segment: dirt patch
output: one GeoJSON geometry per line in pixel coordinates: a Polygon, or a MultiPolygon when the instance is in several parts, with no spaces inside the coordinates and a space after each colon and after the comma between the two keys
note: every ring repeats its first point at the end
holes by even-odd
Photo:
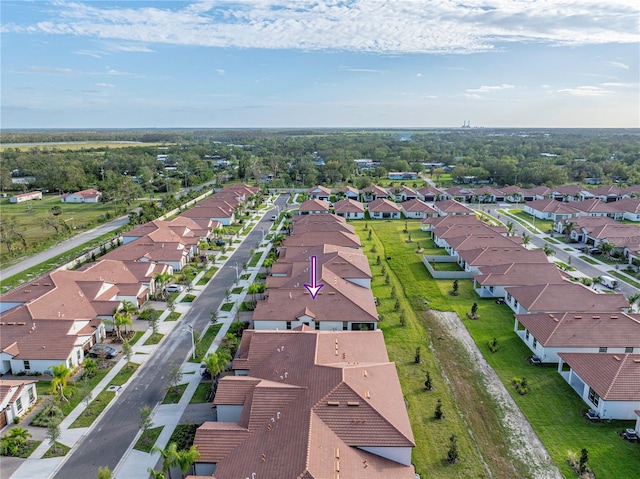
{"type": "Polygon", "coordinates": [[[537,479],[562,479],[562,475],[552,461],[546,449],[529,423],[512,398],[495,372],[483,357],[465,326],[456,313],[430,310],[430,313],[437,319],[439,324],[449,335],[457,340],[468,353],[470,361],[483,377],[486,389],[501,411],[501,419],[504,430],[508,432],[511,453],[528,466],[533,477],[537,479]]]}

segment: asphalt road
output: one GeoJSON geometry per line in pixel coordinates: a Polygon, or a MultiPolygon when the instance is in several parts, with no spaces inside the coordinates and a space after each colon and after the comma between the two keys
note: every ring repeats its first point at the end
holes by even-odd
{"type": "Polygon", "coordinates": [[[95,228],[79,234],[71,238],[64,240],[47,250],[29,257],[20,260],[19,262],[0,271],[0,278],[5,279],[22,272],[30,268],[41,264],[76,247],[92,240],[117,229],[129,222],[129,216],[123,216],[95,228]]]}
{"type": "MultiPolygon", "coordinates": [[[[159,349],[142,366],[133,383],[124,389],[80,444],[68,457],[54,477],[58,479],[81,478],[92,479],[97,476],[98,468],[106,466],[113,471],[121,460],[139,430],[139,410],[144,404],[154,408],[163,399],[168,383],[167,376],[173,365],[182,365],[191,351],[191,336],[186,333],[179,334],[187,325],[202,332],[210,320],[210,310],[217,310],[224,298],[225,292],[236,281],[236,271],[233,265],[236,261],[240,266],[251,259],[251,248],[255,248],[262,240],[262,227],[269,228],[272,223],[268,218],[277,211],[275,209],[266,213],[263,218],[233,254],[226,264],[193,303],[191,308],[181,321],[181,327],[176,328],[173,334],[166,338],[159,349]]],[[[286,208],[287,195],[277,198],[276,204],[286,208]]]]}

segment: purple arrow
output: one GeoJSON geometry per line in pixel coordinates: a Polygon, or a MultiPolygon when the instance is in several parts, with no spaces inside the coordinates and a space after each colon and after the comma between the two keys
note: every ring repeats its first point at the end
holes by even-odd
{"type": "Polygon", "coordinates": [[[305,287],[309,292],[313,300],[317,298],[316,297],[319,291],[325,284],[316,284],[317,278],[316,280],[317,266],[317,260],[316,256],[310,256],[310,284],[304,284],[305,287]]]}

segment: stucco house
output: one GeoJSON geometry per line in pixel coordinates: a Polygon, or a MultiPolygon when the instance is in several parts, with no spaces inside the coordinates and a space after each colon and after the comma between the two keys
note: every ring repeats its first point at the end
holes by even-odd
{"type": "Polygon", "coordinates": [[[514,330],[521,339],[543,363],[559,363],[559,353],[569,352],[578,353],[640,354],[640,315],[619,312],[573,312],[524,314],[515,316],[514,330]]]}
{"type": "Polygon", "coordinates": [[[0,431],[9,424],[13,423],[14,418],[20,418],[37,402],[36,379],[0,379],[0,431]]]}
{"type": "Polygon", "coordinates": [[[363,204],[353,199],[348,198],[343,200],[337,201],[334,205],[334,213],[339,216],[349,219],[365,219],[365,208],[363,204]]]}
{"type": "Polygon", "coordinates": [[[555,222],[569,219],[575,217],[580,216],[580,211],[572,206],[552,198],[549,198],[541,200],[537,200],[524,204],[524,212],[525,212],[537,218],[545,220],[551,220],[555,222]]]}
{"type": "Polygon", "coordinates": [[[386,199],[382,198],[378,198],[368,204],[368,208],[369,214],[371,219],[401,219],[401,211],[400,207],[396,204],[386,199]]]}
{"type": "Polygon", "coordinates": [[[300,204],[298,211],[299,216],[300,215],[325,214],[330,213],[330,206],[328,202],[322,200],[316,199],[310,199],[300,204]]]}
{"type": "Polygon", "coordinates": [[[438,215],[437,211],[430,205],[418,199],[414,199],[412,200],[406,201],[400,204],[401,209],[405,217],[411,219],[421,219],[429,217],[434,217],[438,215]]]}
{"type": "Polygon", "coordinates": [[[565,380],[583,400],[588,407],[596,411],[601,419],[636,420],[636,412],[640,407],[640,354],[578,353],[559,353],[558,371],[565,380]]]}
{"type": "Polygon", "coordinates": [[[309,189],[307,192],[309,196],[309,198],[326,202],[330,201],[331,194],[331,190],[323,186],[319,185],[309,189]]]}
{"type": "Polygon", "coordinates": [[[87,189],[72,193],[66,193],[61,196],[61,202],[66,203],[98,203],[102,197],[102,193],[95,189],[87,189]]]}

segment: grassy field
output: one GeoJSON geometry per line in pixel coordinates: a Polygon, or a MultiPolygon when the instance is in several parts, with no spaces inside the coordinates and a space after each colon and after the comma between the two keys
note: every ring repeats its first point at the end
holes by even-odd
{"type": "MultiPolygon", "coordinates": [[[[40,250],[57,242],[64,238],[69,236],[69,232],[56,234],[55,228],[42,224],[47,219],[53,219],[52,210],[54,206],[60,207],[62,211],[58,218],[66,223],[71,229],[76,231],[95,226],[106,218],[114,215],[115,211],[114,205],[109,203],[83,204],[69,204],[61,203],[60,197],[56,195],[45,195],[43,200],[16,204],[9,203],[9,199],[0,199],[0,214],[2,221],[8,223],[15,221],[16,228],[25,238],[27,245],[27,250],[40,250]]],[[[3,243],[0,250],[0,254],[8,260],[10,258],[5,244],[3,243]]],[[[22,248],[22,245],[16,245],[16,248],[22,248]]]]}
{"type": "Polygon", "coordinates": [[[21,151],[28,151],[34,148],[46,149],[48,151],[54,150],[63,151],[74,150],[107,149],[133,147],[140,146],[140,147],[159,146],[167,146],[172,144],[160,143],[128,142],[91,141],[93,142],[61,143],[36,143],[28,145],[14,146],[11,144],[4,144],[0,146],[0,151],[6,150],[8,148],[17,149],[21,151]]]}
{"type": "Polygon", "coordinates": [[[542,232],[546,233],[553,229],[554,222],[550,220],[543,220],[535,218],[531,215],[527,213],[522,210],[516,209],[509,209],[508,213],[520,219],[533,225],[542,232]]]}
{"type": "MultiPolygon", "coordinates": [[[[499,419],[500,415],[459,345],[444,334],[440,325],[425,309],[425,300],[433,310],[455,311],[464,321],[473,338],[516,402],[527,417],[565,477],[574,477],[566,461],[569,451],[579,455],[581,448],[588,448],[591,467],[598,478],[633,477],[640,468],[638,446],[620,440],[615,433],[634,424],[630,422],[614,421],[596,424],[586,421],[581,414],[588,408],[558,374],[556,366],[533,367],[525,359],[532,353],[513,332],[513,314],[508,307],[476,296],[470,280],[459,280],[459,296],[451,296],[452,280],[432,280],[415,251],[415,243],[406,243],[403,221],[367,222],[374,231],[373,240],[367,240],[368,232],[364,231],[364,222],[354,223],[372,265],[374,294],[381,302],[379,310],[385,320],[381,324],[391,359],[397,363],[417,444],[413,457],[418,472],[425,477],[487,477],[481,459],[486,462],[494,477],[527,477],[525,466],[509,458],[509,444],[505,434],[495,434],[501,430],[499,419]],[[458,435],[461,462],[453,466],[443,465],[450,433],[458,435]],[[401,312],[394,311],[395,299],[389,297],[394,284],[405,294],[398,294],[408,325],[400,327],[399,319],[401,312]],[[519,395],[510,383],[514,376],[527,377],[531,391],[525,396],[519,395]],[[438,397],[442,398],[444,410],[448,411],[445,421],[433,421],[433,411],[438,397]],[[472,321],[465,318],[474,302],[478,303],[480,319],[472,321]],[[436,389],[432,392],[424,392],[424,377],[428,369],[436,389]],[[487,345],[493,338],[497,338],[500,349],[493,355],[487,345]],[[414,364],[415,348],[421,346],[422,364],[414,364]],[[381,272],[383,265],[390,274],[391,284],[387,285],[381,272]],[[388,259],[379,266],[375,264],[377,255],[388,259]]],[[[409,222],[409,230],[413,240],[428,246],[427,233],[420,232],[418,222],[409,222]]]]}

